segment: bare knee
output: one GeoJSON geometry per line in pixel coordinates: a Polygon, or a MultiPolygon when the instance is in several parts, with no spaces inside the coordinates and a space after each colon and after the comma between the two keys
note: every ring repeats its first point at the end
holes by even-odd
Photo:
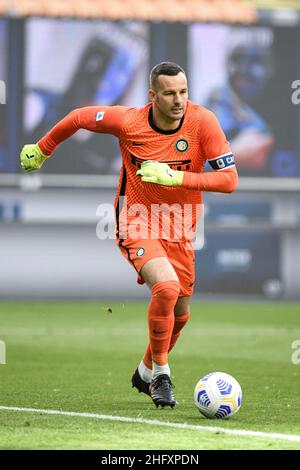
{"type": "Polygon", "coordinates": [[[175,316],[179,316],[184,315],[187,313],[190,313],[190,301],[191,297],[187,296],[183,296],[185,297],[179,297],[175,306],[174,311],[175,316]]]}

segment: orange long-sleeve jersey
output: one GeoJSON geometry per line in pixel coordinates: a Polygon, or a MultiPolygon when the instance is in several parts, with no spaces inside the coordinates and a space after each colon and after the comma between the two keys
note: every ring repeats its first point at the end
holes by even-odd
{"type": "Polygon", "coordinates": [[[145,233],[140,227],[144,227],[152,238],[166,238],[175,241],[181,241],[190,238],[190,229],[194,230],[202,202],[202,191],[231,192],[236,189],[238,177],[232,154],[225,136],[214,114],[205,108],[188,100],[186,111],[177,129],[165,131],[158,128],[153,120],[151,103],[139,108],[97,106],[81,108],[74,110],[49,131],[38,143],[44,154],[51,155],[56,146],[82,128],[98,133],[107,133],[118,137],[123,161],[115,202],[117,225],[117,236],[128,236],[128,226],[135,232],[140,231],[141,239],[145,233]],[[184,171],[183,184],[179,187],[170,187],[142,182],[136,173],[142,162],[148,160],[153,160],[168,163],[171,168],[184,171]],[[169,214],[170,227],[162,232],[161,210],[169,214]],[[207,159],[215,171],[202,173],[207,159]],[[125,203],[121,206],[120,197],[126,197],[125,203]],[[159,212],[159,225],[157,217],[159,212]]]}

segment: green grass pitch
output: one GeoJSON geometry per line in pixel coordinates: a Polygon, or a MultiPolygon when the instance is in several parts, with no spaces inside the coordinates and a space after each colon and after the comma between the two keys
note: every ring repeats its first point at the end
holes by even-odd
{"type": "Polygon", "coordinates": [[[151,424],[114,421],[75,416],[68,416],[6,410],[0,410],[0,449],[163,449],[168,450],[197,449],[300,449],[300,441],[270,437],[275,433],[300,436],[300,366],[292,363],[292,342],[300,338],[300,303],[193,303],[191,319],[170,357],[170,362],[178,405],[173,409],[156,409],[149,398],[131,388],[131,376],[140,360],[147,341],[147,304],[139,302],[0,302],[0,339],[6,343],[6,365],[0,365],[0,406],[83,412],[209,427],[214,426],[225,429],[259,431],[267,434],[260,436],[230,435],[218,430],[172,428],[151,424]],[[224,371],[238,378],[243,390],[243,403],[239,412],[229,420],[211,420],[201,417],[193,402],[193,389],[199,378],[210,371],[224,371]]]}

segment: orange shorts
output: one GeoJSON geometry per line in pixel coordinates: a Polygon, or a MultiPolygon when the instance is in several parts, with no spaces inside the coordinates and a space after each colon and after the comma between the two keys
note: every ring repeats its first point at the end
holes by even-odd
{"type": "Polygon", "coordinates": [[[167,240],[159,239],[141,239],[133,240],[128,238],[124,240],[118,240],[118,245],[123,255],[134,267],[138,274],[138,284],[145,284],[140,274],[141,269],[146,262],[157,257],[167,257],[174,268],[179,279],[180,287],[179,297],[193,295],[193,290],[195,278],[194,259],[194,250],[191,244],[187,242],[171,242],[167,240]]]}

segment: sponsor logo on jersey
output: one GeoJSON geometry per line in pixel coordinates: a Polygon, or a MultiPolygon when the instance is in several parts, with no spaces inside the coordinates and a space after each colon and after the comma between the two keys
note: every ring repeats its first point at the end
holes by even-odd
{"type": "Polygon", "coordinates": [[[188,149],[189,145],[188,141],[186,139],[180,138],[182,139],[177,140],[176,145],[176,150],[180,152],[184,152],[188,149]]]}
{"type": "Polygon", "coordinates": [[[145,249],[143,248],[139,248],[136,253],[136,256],[140,257],[144,255],[145,251],[145,249]]]}
{"type": "MultiPolygon", "coordinates": [[[[191,160],[187,160],[165,160],[161,163],[167,163],[173,170],[186,171],[190,169],[191,160]]],[[[131,163],[135,166],[140,169],[142,164],[146,161],[150,161],[146,159],[138,157],[132,154],[130,154],[131,159],[131,163]]]]}
{"type": "Polygon", "coordinates": [[[99,111],[101,112],[97,112],[96,117],[96,122],[99,121],[103,120],[105,112],[103,111],[99,111]]]}

